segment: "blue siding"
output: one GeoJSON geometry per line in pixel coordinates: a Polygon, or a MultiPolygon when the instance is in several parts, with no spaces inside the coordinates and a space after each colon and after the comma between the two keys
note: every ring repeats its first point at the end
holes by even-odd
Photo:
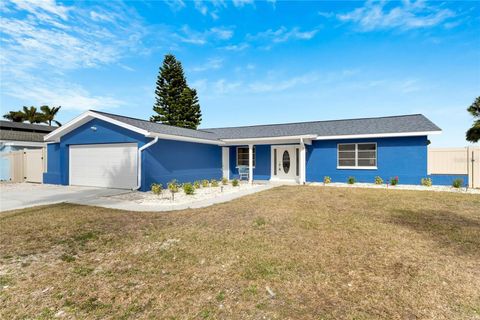
{"type": "Polygon", "coordinates": [[[215,145],[166,140],[159,140],[158,142],[145,150],[142,155],[142,191],[149,191],[151,183],[160,183],[165,187],[170,180],[177,179],[180,183],[204,179],[215,179],[220,180],[222,177],[222,152],[221,147],[215,145]]]}
{"type": "MultiPolygon", "coordinates": [[[[255,162],[255,167],[253,170],[253,176],[254,180],[269,180],[271,177],[271,145],[256,145],[255,148],[256,155],[255,162]]],[[[238,171],[236,162],[237,160],[237,146],[231,146],[229,151],[229,155],[230,179],[239,178],[238,171]]]]}
{"type": "Polygon", "coordinates": [[[8,181],[11,179],[10,174],[10,161],[8,157],[3,157],[3,155],[5,155],[12,151],[13,151],[11,146],[4,146],[0,147],[0,181],[8,181]]]}
{"type": "Polygon", "coordinates": [[[387,138],[344,140],[336,140],[314,141],[311,146],[307,146],[307,170],[306,179],[310,182],[318,182],[323,181],[324,176],[330,176],[333,182],[346,182],[349,176],[354,176],[358,182],[374,182],[374,177],[379,176],[386,181],[393,177],[398,176],[400,184],[420,184],[420,179],[427,176],[427,136],[411,137],[387,138]],[[337,169],[337,143],[353,143],[355,142],[377,142],[377,169],[337,169]]]}
{"type": "Polygon", "coordinates": [[[454,174],[432,174],[428,176],[432,179],[432,184],[435,185],[443,185],[452,186],[453,181],[456,179],[462,179],[463,181],[463,185],[464,187],[468,186],[468,175],[454,174]]]}
{"type": "MultiPolygon", "coordinates": [[[[148,191],[152,182],[165,184],[175,178],[181,182],[192,181],[200,179],[220,179],[222,166],[221,147],[213,145],[191,143],[166,140],[159,140],[156,144],[145,150],[142,155],[142,191],[148,191]]],[[[72,131],[61,138],[60,143],[49,144],[47,148],[48,155],[47,164],[47,171],[44,175],[44,183],[69,185],[68,173],[69,167],[69,145],[90,144],[131,143],[136,143],[140,147],[152,140],[134,132],[98,119],[94,119],[72,131]],[[92,130],[93,126],[97,130],[92,130]]]]}

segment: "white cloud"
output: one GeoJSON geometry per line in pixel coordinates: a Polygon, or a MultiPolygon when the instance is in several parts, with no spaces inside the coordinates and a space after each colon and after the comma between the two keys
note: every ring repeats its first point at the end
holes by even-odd
{"type": "Polygon", "coordinates": [[[186,7],[186,5],[184,1],[182,0],[164,0],[165,3],[169,6],[172,11],[178,11],[186,7]]]}
{"type": "Polygon", "coordinates": [[[264,81],[257,81],[250,84],[249,87],[250,91],[256,93],[277,92],[284,91],[299,85],[305,85],[313,82],[317,80],[318,76],[314,74],[305,74],[305,75],[293,77],[289,79],[281,80],[272,80],[272,79],[264,81]]]}
{"type": "Polygon", "coordinates": [[[209,70],[215,70],[221,68],[223,64],[223,59],[219,58],[210,58],[212,59],[208,59],[207,62],[201,65],[192,68],[192,71],[197,72],[201,72],[209,70]]]}
{"type": "Polygon", "coordinates": [[[229,51],[242,51],[248,48],[250,46],[246,43],[241,43],[239,44],[229,45],[222,48],[229,51]]]}
{"type": "Polygon", "coordinates": [[[83,8],[58,4],[54,0],[42,1],[25,1],[13,0],[3,4],[7,10],[3,12],[0,33],[0,64],[2,71],[2,94],[18,98],[33,104],[48,103],[61,105],[65,108],[82,109],[89,108],[110,107],[121,103],[110,97],[92,95],[79,85],[65,80],[65,74],[70,71],[86,68],[94,68],[110,64],[117,64],[121,66],[120,60],[124,57],[133,54],[141,54],[146,52],[141,40],[147,32],[136,13],[121,3],[110,3],[108,9],[98,6],[88,10],[83,8]]]}
{"type": "Polygon", "coordinates": [[[249,35],[247,38],[251,40],[266,40],[270,41],[274,43],[278,43],[285,42],[291,40],[309,40],[313,38],[317,34],[318,30],[316,29],[308,31],[302,31],[297,27],[292,28],[290,30],[283,26],[276,30],[271,29],[258,33],[255,35],[249,35]]]}
{"type": "Polygon", "coordinates": [[[246,5],[254,5],[254,0],[233,0],[233,5],[236,7],[244,7],[246,5]]]}
{"type": "Polygon", "coordinates": [[[347,13],[337,15],[338,19],[345,22],[349,22],[357,24],[362,31],[369,31],[379,29],[384,29],[397,28],[405,30],[419,28],[432,27],[443,23],[447,20],[455,16],[454,12],[448,9],[426,5],[424,1],[403,1],[400,5],[391,7],[391,3],[368,1],[364,6],[347,13]]]}
{"type": "Polygon", "coordinates": [[[181,42],[198,45],[204,45],[208,43],[208,42],[220,40],[221,41],[230,39],[233,35],[234,31],[225,27],[214,27],[202,32],[197,31],[193,30],[188,26],[184,25],[181,29],[181,32],[176,34],[177,37],[181,42]]]}

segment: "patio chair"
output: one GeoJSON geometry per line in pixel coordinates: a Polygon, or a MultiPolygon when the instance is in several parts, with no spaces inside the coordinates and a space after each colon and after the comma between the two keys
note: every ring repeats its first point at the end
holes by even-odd
{"type": "Polygon", "coordinates": [[[247,178],[245,179],[249,180],[249,170],[248,166],[238,166],[239,180],[242,180],[242,178],[247,178]]]}

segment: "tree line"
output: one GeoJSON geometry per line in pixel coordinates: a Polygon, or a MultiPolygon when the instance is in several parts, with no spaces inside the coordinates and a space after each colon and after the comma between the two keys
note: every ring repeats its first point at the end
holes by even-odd
{"type": "Polygon", "coordinates": [[[29,107],[23,106],[23,109],[16,111],[10,111],[6,114],[2,116],[8,120],[15,122],[28,122],[32,124],[46,123],[51,126],[54,122],[57,126],[61,126],[61,123],[55,119],[58,112],[61,108],[61,106],[55,107],[50,107],[46,105],[40,106],[40,111],[37,110],[37,108],[33,106],[29,107]]]}

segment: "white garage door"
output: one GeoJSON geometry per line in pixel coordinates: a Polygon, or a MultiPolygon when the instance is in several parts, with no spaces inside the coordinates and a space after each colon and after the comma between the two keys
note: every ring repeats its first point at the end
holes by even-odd
{"type": "Polygon", "coordinates": [[[125,189],[131,189],[136,186],[137,174],[137,144],[99,144],[97,145],[71,145],[69,149],[69,171],[70,185],[86,186],[105,187],[125,189]]]}

